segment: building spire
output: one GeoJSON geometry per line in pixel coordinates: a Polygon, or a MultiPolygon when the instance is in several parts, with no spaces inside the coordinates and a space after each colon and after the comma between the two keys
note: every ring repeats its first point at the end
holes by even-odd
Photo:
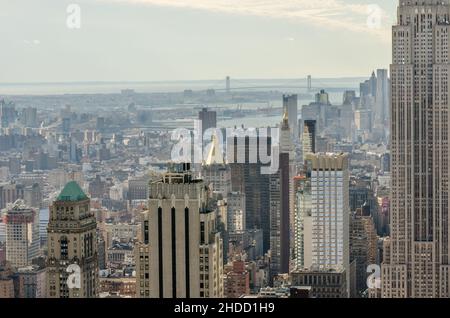
{"type": "Polygon", "coordinates": [[[284,110],[282,122],[282,128],[285,129],[289,129],[289,123],[288,119],[289,119],[288,115],[288,111],[286,107],[284,110]]]}
{"type": "Polygon", "coordinates": [[[219,144],[219,140],[217,136],[216,131],[212,136],[212,140],[211,147],[208,153],[208,155],[204,163],[207,166],[215,164],[225,164],[224,160],[220,145],[219,144]]]}

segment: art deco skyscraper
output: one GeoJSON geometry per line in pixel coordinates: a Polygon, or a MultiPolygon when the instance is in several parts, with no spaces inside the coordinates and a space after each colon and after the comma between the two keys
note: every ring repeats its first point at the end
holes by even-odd
{"type": "Polygon", "coordinates": [[[48,296],[51,298],[94,298],[98,296],[98,286],[99,282],[98,273],[98,262],[96,225],[96,219],[94,213],[90,209],[90,200],[75,181],[68,183],[50,208],[50,218],[48,226],[48,247],[47,276],[48,296]],[[70,274],[78,275],[78,274],[73,266],[78,265],[80,270],[78,279],[70,274]],[[69,282],[72,277],[76,279],[69,282]],[[69,265],[75,270],[70,270],[69,265]]]}
{"type": "Polygon", "coordinates": [[[296,95],[283,95],[283,109],[288,115],[288,119],[289,125],[291,132],[291,136],[293,140],[297,140],[299,132],[298,121],[298,96],[296,95]]]}
{"type": "Polygon", "coordinates": [[[278,172],[270,176],[270,187],[269,191],[270,201],[270,248],[271,252],[270,275],[271,280],[276,275],[289,272],[290,256],[290,228],[293,223],[290,219],[291,203],[291,197],[293,193],[294,159],[293,149],[288,120],[287,111],[285,110],[281,127],[279,166],[278,172]]]}
{"type": "Polygon", "coordinates": [[[450,228],[448,199],[449,195],[449,94],[450,56],[449,48],[450,40],[450,0],[430,0],[412,1],[400,0],[398,10],[398,25],[393,27],[393,63],[391,67],[392,116],[391,120],[392,176],[392,204],[390,245],[386,246],[384,260],[382,267],[382,297],[450,297],[450,277],[449,232],[450,228]]]}
{"type": "Polygon", "coordinates": [[[161,180],[151,183],[149,190],[149,210],[142,214],[142,230],[143,236],[136,247],[137,298],[223,298],[223,242],[219,231],[216,210],[209,207],[207,188],[202,180],[193,178],[189,164],[176,164],[171,167],[161,180]]]}

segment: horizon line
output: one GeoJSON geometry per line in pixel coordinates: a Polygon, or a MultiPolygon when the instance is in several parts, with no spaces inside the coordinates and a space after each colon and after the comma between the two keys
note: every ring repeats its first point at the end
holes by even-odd
{"type": "MultiPolygon", "coordinates": [[[[195,82],[202,82],[221,81],[225,81],[226,77],[218,79],[196,79],[188,80],[190,79],[182,80],[113,80],[109,81],[101,80],[92,80],[70,81],[59,81],[27,82],[0,82],[0,85],[44,85],[55,84],[59,85],[70,84],[121,84],[126,83],[135,84],[158,83],[172,83],[195,82]]],[[[360,79],[369,78],[370,75],[366,76],[352,76],[330,77],[312,77],[312,80],[339,80],[360,79]]],[[[307,80],[307,77],[295,78],[237,78],[230,77],[230,81],[237,80],[257,80],[261,81],[276,80],[307,80]]]]}

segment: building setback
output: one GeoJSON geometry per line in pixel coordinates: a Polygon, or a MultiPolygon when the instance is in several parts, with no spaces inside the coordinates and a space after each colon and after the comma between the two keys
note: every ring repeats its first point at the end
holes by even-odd
{"type": "Polygon", "coordinates": [[[203,181],[193,178],[189,164],[181,164],[172,166],[162,179],[150,184],[148,210],[142,214],[142,236],[136,248],[137,298],[174,298],[223,297],[223,270],[222,239],[217,229],[216,212],[208,206],[208,191],[203,181]]]}
{"type": "Polygon", "coordinates": [[[450,68],[450,0],[442,0],[402,1],[398,8],[398,23],[392,29],[393,51],[391,69],[391,161],[391,229],[390,244],[384,248],[384,262],[382,266],[382,297],[393,298],[425,298],[450,297],[449,208],[449,90],[448,80],[450,68]]]}

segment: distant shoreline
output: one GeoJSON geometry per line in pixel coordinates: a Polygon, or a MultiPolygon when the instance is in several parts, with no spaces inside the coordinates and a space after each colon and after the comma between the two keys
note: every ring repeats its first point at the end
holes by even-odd
{"type": "MultiPolygon", "coordinates": [[[[121,94],[121,90],[133,90],[137,93],[181,93],[186,90],[203,91],[210,89],[221,91],[225,91],[225,79],[221,80],[163,81],[147,81],[143,82],[135,81],[113,81],[109,82],[99,81],[84,82],[34,83],[0,83],[0,96],[4,96],[57,95],[98,94],[121,94]]],[[[301,93],[306,92],[307,80],[306,79],[231,79],[231,88],[237,89],[250,87],[249,91],[282,91],[288,93],[296,92],[301,93]]],[[[342,78],[322,78],[313,79],[313,92],[321,89],[330,90],[335,89],[339,90],[354,89],[359,89],[359,83],[365,80],[365,77],[344,77],[342,78]]]]}

